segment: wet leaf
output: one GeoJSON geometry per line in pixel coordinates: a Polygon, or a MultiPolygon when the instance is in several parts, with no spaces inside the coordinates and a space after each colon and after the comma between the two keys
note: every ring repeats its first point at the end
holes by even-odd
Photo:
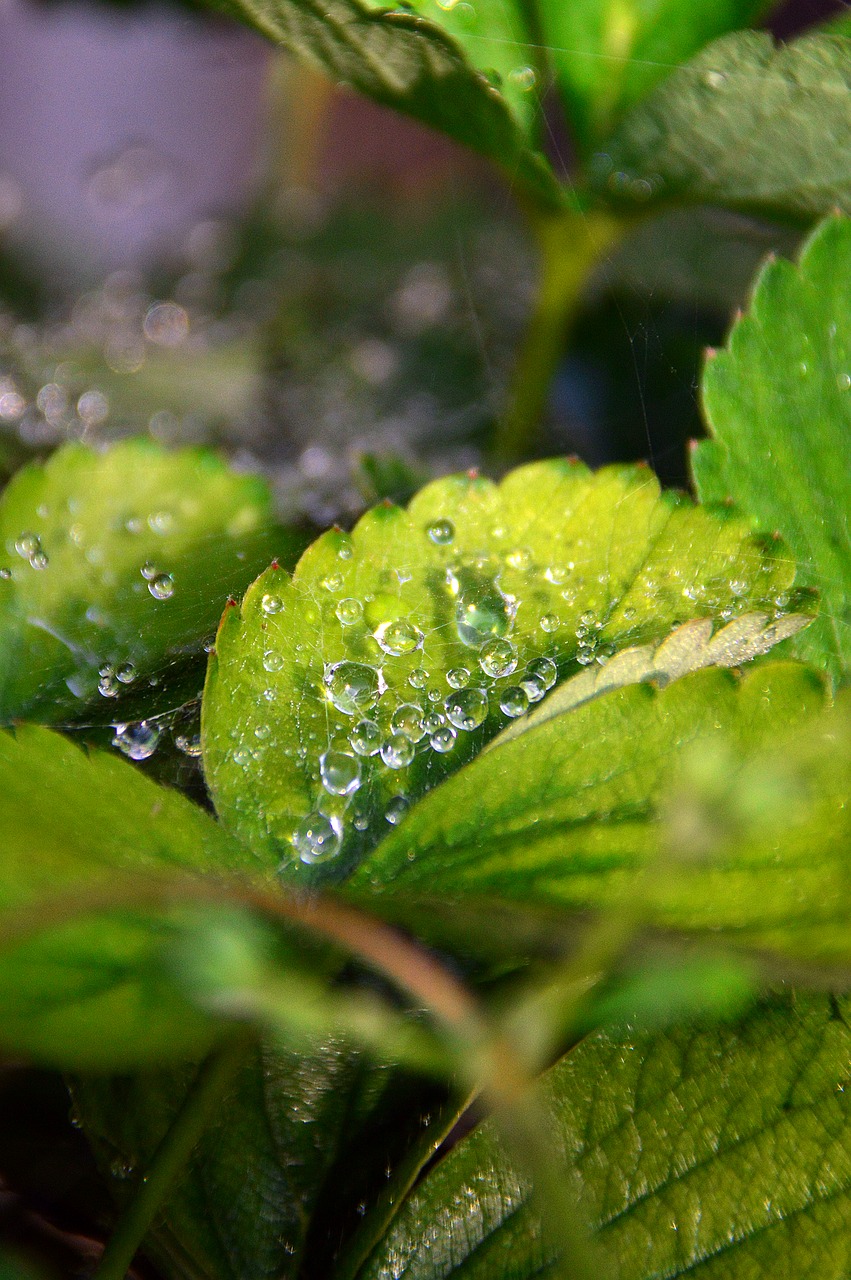
{"type": "Polygon", "coordinates": [[[633,109],[591,163],[597,186],[611,202],[634,208],[684,201],[719,205],[778,218],[808,222],[838,207],[851,210],[851,119],[846,108],[851,84],[851,41],[840,36],[810,35],[788,45],[777,45],[767,33],[745,32],[723,36],[675,71],[633,109]]]}
{"type": "Polygon", "coordinates": [[[79,444],[64,445],[44,466],[30,465],[16,475],[0,499],[0,718],[55,722],[70,719],[121,720],[122,699],[154,696],[164,668],[200,653],[229,594],[241,591],[272,555],[294,556],[299,539],[273,526],[268,489],[258,478],[233,473],[212,453],[193,449],[169,453],[148,441],[132,440],[99,453],[79,444]]]}
{"type": "Polygon", "coordinates": [[[572,0],[544,0],[538,5],[542,31],[572,126],[584,148],[603,138],[613,128],[619,117],[683,62],[710,41],[732,29],[747,26],[767,7],[764,0],[713,0],[695,5],[687,0],[661,0],[649,5],[633,0],[572,0]]]}
{"type": "Polygon", "coordinates": [[[747,314],[735,324],[726,349],[708,363],[704,377],[704,402],[712,439],[697,446],[693,470],[699,493],[705,501],[733,500],[763,530],[779,530],[800,563],[800,580],[818,588],[822,601],[821,617],[796,642],[796,651],[838,677],[851,666],[851,540],[848,528],[851,493],[849,434],[851,430],[851,220],[834,217],[823,223],[804,248],[798,267],[784,260],[770,261],[759,277],[747,314]]]}
{"type": "Polygon", "coordinates": [[[494,160],[541,205],[557,208],[563,198],[555,177],[538,148],[541,79],[536,68],[535,45],[527,26],[523,5],[514,0],[477,0],[476,4],[418,0],[393,8],[376,0],[331,0],[319,7],[313,0],[274,0],[269,4],[251,0],[219,0],[217,7],[243,19],[269,37],[325,71],[336,81],[353,88],[382,104],[396,108],[494,160]]]}
{"type": "MultiPolygon", "coordinates": [[[[851,1037],[848,1002],[819,998],[776,998],[739,1023],[706,1030],[681,1025],[664,1034],[617,1037],[600,1034],[589,1037],[546,1075],[544,1091],[554,1145],[561,1153],[613,1280],[647,1280],[700,1273],[710,1280],[776,1275],[841,1280],[848,1274],[847,1220],[851,1209],[851,1110],[847,1088],[851,1037]]],[[[509,1165],[489,1121],[462,1142],[416,1187],[362,1274],[364,1280],[461,1280],[529,1280],[555,1271],[527,1202],[528,1187],[509,1165]]]]}
{"type": "Polygon", "coordinates": [[[226,823],[298,882],[346,872],[405,812],[408,805],[477,753],[487,740],[548,695],[556,682],[633,645],[662,639],[675,623],[696,617],[733,618],[761,607],[774,615],[791,608],[791,568],[781,544],[755,540],[730,513],[706,511],[660,488],[647,468],[611,468],[592,474],[579,464],[551,461],[516,470],[498,487],[474,475],[444,479],[425,488],[405,511],[387,504],[365,515],[351,535],[331,530],[308,549],[292,577],[282,570],[269,570],[250,588],[242,607],[225,611],[210,664],[203,708],[204,768],[219,812],[226,823]]]}
{"type": "Polygon", "coordinates": [[[743,678],[716,669],[697,672],[659,690],[647,684],[630,685],[546,718],[519,736],[511,732],[415,806],[402,826],[387,837],[359,868],[345,890],[395,920],[406,921],[407,901],[437,899],[460,910],[490,900],[575,913],[595,909],[629,913],[635,925],[761,949],[809,963],[851,963],[849,775],[851,756],[851,704],[847,701],[820,717],[826,694],[816,674],[799,664],[772,663],[755,668],[743,678]]]}

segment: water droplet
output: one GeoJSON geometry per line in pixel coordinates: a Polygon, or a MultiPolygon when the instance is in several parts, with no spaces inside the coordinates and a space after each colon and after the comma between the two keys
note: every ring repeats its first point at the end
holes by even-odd
{"type": "Polygon", "coordinates": [[[47,568],[49,564],[49,559],[44,551],[38,550],[30,557],[29,561],[30,567],[36,570],[43,570],[47,568]]]}
{"type": "Polygon", "coordinates": [[[515,570],[525,572],[530,568],[532,561],[532,552],[527,548],[519,548],[514,550],[506,556],[506,562],[509,567],[515,570]]]}
{"type": "Polygon", "coordinates": [[[171,575],[166,573],[158,573],[148,584],[148,590],[153,597],[158,600],[168,600],[174,593],[174,581],[171,575]]]}
{"type": "Polygon", "coordinates": [[[423,727],[426,733],[432,734],[445,725],[446,721],[444,716],[439,712],[432,710],[423,718],[423,727]]]}
{"type": "Polygon", "coordinates": [[[566,568],[559,566],[550,566],[545,571],[545,578],[551,583],[555,585],[561,585],[567,580],[568,572],[566,568]]]}
{"type": "Polygon", "coordinates": [[[395,826],[402,822],[409,809],[409,802],[404,796],[397,796],[390,801],[385,812],[385,818],[388,823],[395,826]]]}
{"type": "Polygon", "coordinates": [[[435,545],[442,546],[450,545],[453,541],[455,536],[455,529],[453,523],[447,519],[440,519],[430,522],[426,527],[426,532],[429,538],[435,545]]]}
{"type": "Polygon", "coordinates": [[[284,655],[272,650],[264,652],[263,659],[263,666],[266,671],[272,673],[280,671],[285,665],[284,655]]]}
{"type": "Polygon", "coordinates": [[[40,537],[36,533],[30,532],[24,532],[19,535],[15,542],[15,550],[20,557],[28,560],[41,549],[40,537]]]}
{"type": "Polygon", "coordinates": [[[367,814],[363,813],[359,813],[354,816],[353,823],[354,828],[358,831],[362,831],[366,830],[369,824],[369,819],[367,814]]]}
{"type": "Polygon", "coordinates": [[[101,666],[99,673],[98,690],[102,697],[114,698],[119,696],[120,690],[119,684],[116,677],[114,669],[111,665],[101,666]]]}
{"type": "Polygon", "coordinates": [[[156,749],[161,735],[161,730],[158,726],[142,720],[137,724],[118,724],[114,726],[116,733],[112,740],[112,745],[119,748],[129,758],[138,761],[144,760],[150,757],[156,749]]]}
{"type": "Polygon", "coordinates": [[[320,774],[323,785],[329,793],[337,795],[350,795],[361,785],[361,771],[359,762],[356,757],[340,751],[332,750],[323,754],[320,758],[320,774]]]}
{"type": "Polygon", "coordinates": [[[470,673],[468,669],[461,667],[448,669],[446,676],[447,683],[454,689],[460,689],[466,687],[470,678],[470,673]]]}
{"type": "Polygon", "coordinates": [[[382,735],[379,726],[376,722],[367,719],[359,722],[355,727],[350,735],[349,740],[353,749],[358,755],[366,757],[376,755],[380,748],[382,735]]]}
{"type": "Polygon", "coordinates": [[[382,673],[374,668],[361,663],[349,661],[343,661],[326,667],[324,677],[326,688],[331,701],[338,710],[348,715],[356,715],[367,710],[377,702],[386,687],[382,673]]]}
{"type": "Polygon", "coordinates": [[[514,68],[509,72],[508,79],[510,83],[519,89],[524,92],[528,92],[535,88],[537,78],[534,69],[530,66],[522,66],[514,68]]]}
{"type": "Polygon", "coordinates": [[[347,626],[352,625],[360,621],[363,615],[363,606],[360,600],[353,598],[346,598],[339,601],[336,607],[335,612],[338,619],[343,625],[347,626]]]}
{"type": "Polygon", "coordinates": [[[747,581],[743,579],[732,579],[729,584],[729,588],[732,594],[736,597],[744,596],[748,592],[749,585],[747,581]]]}
{"type": "Polygon", "coordinates": [[[261,602],[261,608],[264,613],[268,615],[274,615],[280,612],[284,607],[282,598],[277,595],[268,593],[263,595],[261,602]]]}
{"type": "Polygon", "coordinates": [[[709,88],[715,90],[722,88],[726,82],[727,78],[725,74],[716,70],[709,70],[704,75],[704,84],[709,88]]]}
{"type": "Polygon", "coordinates": [[[577,662],[582,665],[588,665],[594,660],[595,650],[593,646],[587,645],[580,645],[577,650],[576,657],[577,662]]]}
{"type": "Polygon", "coordinates": [[[836,381],[838,389],[841,391],[848,391],[851,387],[851,374],[845,372],[837,375],[836,381]]]}
{"type": "Polygon", "coordinates": [[[408,683],[415,689],[419,690],[425,687],[429,678],[429,672],[422,668],[416,668],[410,672],[408,679],[408,683]]]}
{"type": "Polygon", "coordinates": [[[392,656],[403,656],[411,653],[421,647],[424,637],[420,630],[404,619],[400,619],[392,622],[382,624],[375,633],[375,638],[384,652],[392,656]]]}
{"type": "Polygon", "coordinates": [[[339,573],[334,573],[328,575],[322,579],[321,583],[322,587],[330,592],[335,592],[339,590],[343,582],[343,576],[339,573]]]}
{"type": "Polygon", "coordinates": [[[318,812],[313,812],[306,817],[293,832],[291,840],[294,851],[303,863],[312,865],[324,862],[334,857],[341,848],[343,830],[341,820],[336,817],[328,817],[318,812]]]}
{"type": "Polygon", "coordinates": [[[493,581],[472,570],[464,569],[448,573],[447,581],[451,591],[457,598],[455,617],[458,636],[462,643],[470,647],[478,648],[491,636],[504,636],[510,628],[513,618],[512,606],[493,581]]]}
{"type": "Polygon", "coordinates": [[[531,661],[527,667],[527,673],[529,677],[541,681],[546,691],[552,688],[556,682],[558,674],[556,664],[549,658],[544,657],[531,661]]]}
{"type": "Polygon", "coordinates": [[[517,663],[516,651],[510,641],[498,638],[493,638],[485,643],[479,655],[479,663],[485,674],[495,679],[504,677],[509,675],[515,670],[517,663]]]}
{"type": "Polygon", "coordinates": [[[452,725],[465,731],[471,731],[484,724],[488,711],[488,698],[482,690],[474,688],[462,690],[447,697],[444,702],[447,718],[452,725]]]}
{"type": "Polygon", "coordinates": [[[412,762],[415,752],[414,743],[404,733],[398,732],[393,734],[381,744],[380,752],[382,761],[391,769],[398,769],[406,767],[412,762]]]}
{"type": "Polygon", "coordinates": [[[147,581],[151,581],[158,576],[158,570],[152,562],[148,561],[140,569],[141,576],[147,581]]]}
{"type": "Polygon", "coordinates": [[[152,532],[159,534],[165,534],[171,531],[174,525],[174,517],[172,513],[167,511],[159,511],[150,514],[147,521],[148,525],[152,532]]]}
{"type": "Polygon", "coordinates": [[[201,756],[202,752],[202,747],[200,735],[193,735],[177,734],[174,739],[175,745],[179,751],[190,757],[196,758],[201,756]]]}
{"type": "Polygon", "coordinates": [[[556,631],[561,624],[561,620],[558,615],[551,613],[547,613],[540,618],[539,625],[542,630],[547,633],[552,633],[556,631]]]}
{"type": "Polygon", "coordinates": [[[431,736],[429,740],[431,748],[441,754],[447,753],[454,747],[457,736],[455,732],[452,728],[446,726],[436,730],[431,736]]]}
{"type": "Polygon", "coordinates": [[[117,680],[123,684],[132,684],[136,678],[136,668],[132,662],[125,662],[117,667],[115,673],[117,680]]]}
{"type": "Polygon", "coordinates": [[[419,742],[425,734],[422,709],[418,705],[407,703],[401,705],[392,713],[390,724],[394,732],[405,734],[413,743],[419,742]]]}
{"type": "Polygon", "coordinates": [[[8,567],[0,567],[0,580],[8,580],[12,578],[12,570],[8,567]]]}
{"type": "Polygon", "coordinates": [[[500,707],[504,714],[512,718],[518,718],[527,712],[529,705],[529,698],[524,689],[518,686],[511,686],[503,691],[500,702],[500,707]]]}

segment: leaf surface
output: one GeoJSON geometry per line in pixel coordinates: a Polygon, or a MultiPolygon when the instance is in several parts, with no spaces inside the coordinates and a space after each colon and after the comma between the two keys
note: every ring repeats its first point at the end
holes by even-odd
{"type": "Polygon", "coordinates": [[[660,690],[641,684],[620,688],[541,721],[520,735],[511,732],[421,801],[360,867],[345,890],[404,920],[407,897],[463,905],[490,900],[569,911],[629,911],[639,925],[759,948],[809,963],[847,963],[851,957],[848,778],[851,759],[851,706],[847,699],[820,718],[825,692],[815,674],[799,664],[774,663],[755,668],[743,678],[718,670],[699,671],[660,690]]]}
{"type": "Polygon", "coordinates": [[[647,468],[607,468],[593,475],[578,463],[548,462],[516,470],[498,487],[476,476],[453,477],[426,487],[405,511],[387,504],[365,515],[351,535],[331,530],[306,552],[292,577],[281,570],[268,570],[223,618],[205,689],[202,732],[206,776],[222,819],[263,854],[282,860],[281,874],[299,880],[344,873],[403,815],[407,805],[475,755],[486,741],[548,694],[557,681],[632,645],[661,640],[676,622],[695,617],[731,618],[760,608],[773,615],[790,607],[790,564],[780,544],[751,537],[740,519],[695,507],[683,497],[661,491],[647,468]]]}
{"type": "Polygon", "coordinates": [[[749,25],[766,7],[764,0],[711,0],[707,3],[691,4],[684,0],[574,0],[570,5],[560,0],[540,0],[539,11],[541,26],[570,120],[582,145],[588,147],[609,133],[621,115],[675,69],[713,39],[733,29],[749,25]]]}
{"type": "Polygon", "coordinates": [[[13,477],[0,502],[0,721],[22,718],[51,721],[88,717],[105,721],[121,719],[122,696],[148,692],[165,667],[200,653],[230,592],[240,592],[277,549],[284,559],[295,552],[297,538],[272,526],[269,490],[257,478],[233,473],[211,453],[192,449],[168,453],[147,441],[133,440],[97,453],[80,444],[66,444],[44,465],[30,465],[13,477]]]}
{"type": "Polygon", "coordinates": [[[0,846],[0,924],[22,912],[37,914],[42,905],[80,896],[82,918],[76,922],[43,920],[24,940],[4,940],[0,953],[0,1040],[4,1049],[67,1067],[113,1067],[174,1060],[205,1048],[215,1032],[215,1020],[196,1009],[179,991],[164,959],[178,932],[177,920],[142,910],[84,915],[85,894],[124,878],[160,873],[257,874],[257,861],[233,841],[209,815],[176,793],[154,785],[129,763],[109,753],[85,753],[55,732],[35,726],[0,732],[0,846]]]}
{"type": "Polygon", "coordinates": [[[476,4],[415,0],[409,5],[395,7],[372,0],[328,0],[320,5],[314,0],[220,0],[217,6],[240,18],[330,75],[334,80],[415,118],[492,159],[543,206],[557,208],[564,199],[556,179],[537,147],[540,112],[534,56],[523,7],[517,0],[477,0],[476,4]]]}
{"type": "Polygon", "coordinates": [[[851,120],[847,108],[851,82],[851,41],[841,36],[809,35],[789,45],[777,45],[767,33],[743,32],[721,37],[668,77],[629,113],[592,162],[596,184],[609,200],[633,208],[673,202],[709,203],[783,219],[810,221],[837,207],[851,210],[851,120]]]}
{"type": "MultiPolygon", "coordinates": [[[[847,1224],[851,1206],[851,1109],[847,1087],[851,1037],[848,1002],[821,998],[775,999],[738,1023],[709,1030],[680,1026],[662,1035],[619,1038],[598,1034],[588,1038],[546,1075],[544,1091],[554,1146],[562,1153],[611,1277],[632,1280],[699,1275],[707,1280],[743,1280],[772,1275],[794,1276],[796,1280],[845,1280],[851,1261],[847,1224]]],[[[460,1143],[412,1193],[362,1275],[363,1280],[528,1280],[556,1273],[527,1203],[527,1187],[509,1166],[489,1121],[460,1143]]]]}
{"type": "Polygon", "coordinates": [[[799,561],[801,580],[818,588],[822,601],[822,615],[795,644],[802,656],[839,676],[851,666],[851,274],[851,220],[835,217],[827,219],[810,238],[796,267],[784,260],[770,261],[760,275],[747,314],[735,324],[726,349],[708,363],[704,376],[703,397],[712,439],[698,445],[692,462],[699,496],[712,503],[729,498],[763,530],[779,530],[799,561]]]}

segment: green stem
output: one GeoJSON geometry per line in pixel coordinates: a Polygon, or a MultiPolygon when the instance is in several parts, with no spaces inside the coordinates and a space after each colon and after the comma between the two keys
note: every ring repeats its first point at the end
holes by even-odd
{"type": "Polygon", "coordinates": [[[580,212],[572,209],[556,215],[532,213],[531,219],[537,242],[540,264],[537,294],[510,385],[506,410],[497,428],[494,445],[495,460],[505,466],[529,455],[540,428],[551,383],[563,351],[566,334],[576,317],[589,276],[604,254],[624,233],[624,222],[604,212],[580,212]]]}
{"type": "Polygon", "coordinates": [[[248,1041],[244,1036],[229,1040],[211,1052],[200,1068],[184,1102],[156,1151],[131,1202],[121,1216],[102,1256],[93,1280],[124,1280],[135,1255],[174,1181],[185,1165],[244,1060],[248,1041]]]}

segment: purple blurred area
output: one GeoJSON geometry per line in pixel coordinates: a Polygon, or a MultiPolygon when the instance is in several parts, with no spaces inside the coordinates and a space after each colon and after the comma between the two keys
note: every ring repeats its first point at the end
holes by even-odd
{"type": "Polygon", "coordinates": [[[180,11],[155,8],[131,11],[85,4],[40,5],[29,0],[0,0],[0,226],[14,222],[17,233],[36,243],[53,267],[100,270],[143,263],[181,238],[199,220],[240,208],[256,184],[266,115],[266,80],[271,53],[261,38],[228,23],[203,21],[180,11]]]}

